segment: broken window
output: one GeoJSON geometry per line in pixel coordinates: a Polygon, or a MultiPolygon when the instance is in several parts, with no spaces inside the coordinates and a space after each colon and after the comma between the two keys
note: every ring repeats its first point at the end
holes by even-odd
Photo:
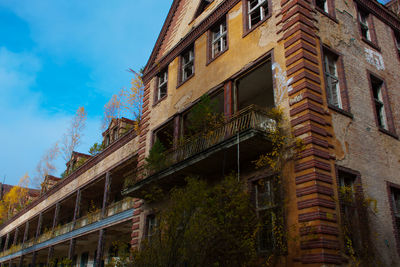
{"type": "Polygon", "coordinates": [[[318,8],[323,11],[327,13],[329,13],[328,10],[329,12],[328,5],[328,1],[326,0],[316,0],[315,3],[318,8]]]}
{"type": "Polygon", "coordinates": [[[172,120],[166,124],[159,129],[154,132],[154,142],[158,140],[163,146],[165,150],[168,150],[172,148],[173,147],[174,139],[174,121],[172,120]]]}
{"type": "Polygon", "coordinates": [[[268,108],[273,107],[275,102],[274,99],[273,85],[271,63],[270,61],[267,61],[242,76],[235,81],[235,88],[236,92],[234,96],[235,106],[235,112],[239,111],[251,105],[255,105],[264,108],[268,108]]]}
{"type": "Polygon", "coordinates": [[[157,222],[156,216],[153,214],[147,216],[146,225],[146,230],[145,228],[146,234],[146,236],[149,242],[151,241],[152,237],[156,234],[157,222]]]}
{"type": "Polygon", "coordinates": [[[194,74],[194,48],[193,46],[190,48],[181,55],[181,82],[184,82],[194,74]]]}
{"type": "Polygon", "coordinates": [[[341,109],[343,108],[341,98],[338,71],[338,56],[335,54],[325,49],[324,52],[324,71],[326,82],[326,89],[328,102],[329,104],[341,109]]]}
{"type": "Polygon", "coordinates": [[[211,58],[214,58],[221,53],[227,49],[227,29],[226,20],[224,17],[224,20],[211,29],[211,37],[212,35],[211,42],[211,49],[212,53],[211,54],[211,58]]]}
{"type": "Polygon", "coordinates": [[[250,29],[255,25],[266,18],[269,13],[269,11],[268,0],[249,0],[247,1],[248,7],[248,28],[250,29]]]}
{"type": "Polygon", "coordinates": [[[393,188],[392,186],[391,191],[391,195],[393,211],[394,218],[395,224],[396,234],[397,239],[400,240],[400,190],[397,188],[393,188]]]}
{"type": "Polygon", "coordinates": [[[273,177],[258,180],[252,183],[252,192],[254,205],[258,216],[261,222],[261,226],[257,234],[257,244],[259,252],[265,252],[273,250],[274,246],[274,237],[273,228],[275,217],[277,204],[275,200],[275,196],[273,184],[273,177]]]}
{"type": "Polygon", "coordinates": [[[166,69],[158,74],[158,85],[156,95],[156,101],[159,101],[167,95],[167,90],[168,76],[168,72],[166,69]]]}
{"type": "Polygon", "coordinates": [[[395,42],[398,54],[400,57],[400,33],[395,33],[395,42]]]}
{"type": "Polygon", "coordinates": [[[383,81],[373,76],[370,76],[373,96],[375,109],[377,120],[379,127],[384,128],[382,129],[388,130],[387,119],[385,111],[385,106],[382,93],[383,81]]]}
{"type": "Polygon", "coordinates": [[[362,37],[369,41],[371,41],[370,28],[369,21],[369,14],[362,10],[360,10],[359,13],[359,20],[361,31],[362,37]]]}

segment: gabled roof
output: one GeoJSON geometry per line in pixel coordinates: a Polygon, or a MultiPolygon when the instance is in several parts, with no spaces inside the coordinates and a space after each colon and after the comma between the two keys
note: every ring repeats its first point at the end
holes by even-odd
{"type": "Polygon", "coordinates": [[[104,136],[109,132],[110,128],[114,122],[115,123],[117,124],[122,121],[123,122],[127,123],[128,124],[134,125],[135,121],[124,117],[120,117],[122,118],[112,118],[112,119],[109,124],[107,128],[102,134],[102,136],[104,136]]]}

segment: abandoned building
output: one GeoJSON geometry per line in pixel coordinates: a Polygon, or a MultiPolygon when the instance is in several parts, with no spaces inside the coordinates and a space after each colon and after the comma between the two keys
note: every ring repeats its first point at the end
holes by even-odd
{"type": "MultiPolygon", "coordinates": [[[[353,250],[364,243],[364,239],[372,238],[373,249],[382,266],[400,266],[400,125],[400,32],[399,1],[394,0],[385,5],[373,0],[174,0],[143,74],[144,90],[143,114],[138,132],[130,120],[113,120],[103,136],[104,149],[98,155],[87,157],[77,152],[69,163],[66,176],[6,223],[0,226],[0,264],[11,266],[30,266],[62,263],[68,258],[74,266],[101,266],[114,257],[112,243],[117,240],[127,243],[132,248],[138,248],[156,222],[151,205],[142,200],[143,192],[155,184],[167,189],[182,182],[189,175],[193,174],[210,179],[219,179],[231,170],[235,171],[255,189],[257,199],[270,198],[271,171],[255,169],[253,161],[271,148],[271,142],[264,133],[275,126],[266,109],[280,108],[295,137],[302,140],[304,148],[295,159],[288,162],[283,171],[285,191],[285,225],[295,229],[296,241],[291,240],[285,255],[287,266],[310,266],[345,265],[349,264],[348,238],[353,242],[353,250]],[[204,94],[215,102],[215,111],[223,115],[224,120],[206,141],[190,129],[188,121],[191,112],[204,94]],[[354,194],[362,194],[372,207],[368,214],[343,202],[340,188],[350,188],[354,194]],[[146,168],[146,156],[157,141],[165,148],[165,164],[150,171],[146,168]],[[349,238],[341,229],[350,213],[357,214],[353,223],[354,230],[349,238]],[[81,157],[86,160],[76,167],[81,157]],[[188,143],[180,141],[187,136],[188,143]],[[369,232],[363,232],[367,223],[369,232]],[[259,180],[265,181],[261,188],[259,180]]],[[[259,252],[274,248],[273,227],[265,227],[270,231],[258,245],[259,252]]],[[[268,207],[254,203],[258,213],[264,212],[268,207]]]]}

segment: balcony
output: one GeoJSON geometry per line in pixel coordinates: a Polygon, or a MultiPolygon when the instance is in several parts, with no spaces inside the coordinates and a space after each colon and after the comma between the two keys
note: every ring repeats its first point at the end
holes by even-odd
{"type": "Polygon", "coordinates": [[[76,235],[80,235],[84,233],[89,232],[102,227],[103,224],[108,225],[117,222],[126,217],[132,217],[131,213],[124,215],[124,212],[132,212],[134,204],[134,199],[128,197],[118,202],[112,204],[107,207],[106,213],[104,218],[101,218],[101,210],[96,210],[78,219],[74,222],[70,222],[66,224],[57,226],[54,230],[45,230],[37,239],[33,238],[24,242],[25,243],[12,246],[7,250],[3,252],[0,252],[0,258],[6,257],[10,258],[15,254],[21,254],[28,253],[41,248],[73,237],[76,235]],[[120,217],[121,214],[125,216],[120,217]]]}
{"type": "Polygon", "coordinates": [[[233,116],[223,125],[217,129],[195,135],[182,144],[170,150],[165,153],[165,162],[164,167],[157,170],[150,170],[144,169],[138,170],[135,180],[123,190],[123,194],[138,197],[142,197],[145,190],[155,183],[162,186],[176,185],[182,183],[185,177],[192,175],[201,175],[206,177],[210,177],[216,174],[220,176],[224,173],[227,174],[231,170],[237,170],[238,165],[241,171],[251,167],[255,159],[270,149],[270,143],[267,137],[267,132],[276,128],[276,122],[268,114],[266,110],[253,105],[242,110],[233,116]]]}

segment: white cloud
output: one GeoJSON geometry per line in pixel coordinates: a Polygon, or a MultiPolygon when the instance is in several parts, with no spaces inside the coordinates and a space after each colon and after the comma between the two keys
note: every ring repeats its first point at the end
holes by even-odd
{"type": "MultiPolygon", "coordinates": [[[[41,156],[49,147],[60,139],[67,126],[71,116],[63,113],[50,114],[45,111],[40,109],[40,94],[34,93],[30,91],[30,87],[34,85],[36,80],[36,76],[41,67],[40,60],[33,55],[28,53],[15,53],[11,52],[2,46],[0,52],[0,116],[1,120],[0,127],[0,139],[2,142],[2,148],[0,152],[0,183],[4,175],[7,175],[6,183],[16,184],[19,178],[28,172],[32,178],[36,166],[41,156]]],[[[93,141],[97,139],[99,135],[99,118],[90,118],[87,123],[87,127],[85,131],[85,135],[82,141],[82,151],[86,152],[93,141]]],[[[63,161],[57,161],[58,171],[61,173],[63,169],[63,161]]]]}

